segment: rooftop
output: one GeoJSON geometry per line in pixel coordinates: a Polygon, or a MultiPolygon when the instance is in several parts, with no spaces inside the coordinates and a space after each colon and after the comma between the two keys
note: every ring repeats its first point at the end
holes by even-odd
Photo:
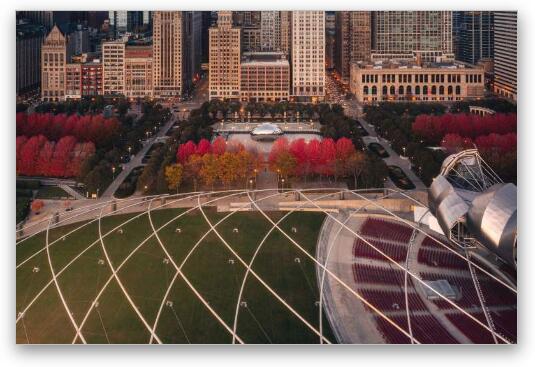
{"type": "Polygon", "coordinates": [[[244,52],[242,59],[242,64],[255,65],[278,65],[282,66],[287,65],[289,66],[289,63],[284,53],[282,52],[244,52]]]}
{"type": "Polygon", "coordinates": [[[415,60],[380,60],[373,62],[358,62],[354,64],[361,69],[483,69],[479,66],[474,66],[469,64],[457,61],[428,62],[417,63],[415,60]]]}

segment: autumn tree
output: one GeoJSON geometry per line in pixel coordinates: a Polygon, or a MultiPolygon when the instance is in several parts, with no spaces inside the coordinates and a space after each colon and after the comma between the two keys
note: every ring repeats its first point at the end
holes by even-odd
{"type": "Polygon", "coordinates": [[[359,151],[354,151],[347,159],[344,168],[348,174],[352,175],[354,179],[354,187],[356,190],[357,186],[358,180],[360,176],[364,170],[366,166],[366,156],[363,152],[359,151]]]}
{"type": "Polygon", "coordinates": [[[200,177],[205,185],[209,185],[213,188],[214,184],[218,178],[219,172],[219,163],[218,159],[215,155],[211,154],[207,154],[202,157],[202,166],[199,172],[200,177]]]}
{"type": "Polygon", "coordinates": [[[166,179],[169,189],[174,190],[172,189],[176,190],[176,191],[178,195],[178,188],[179,188],[182,181],[183,175],[183,166],[179,163],[175,164],[169,165],[165,167],[165,175],[166,179]]]}
{"type": "Polygon", "coordinates": [[[194,186],[194,191],[197,191],[197,187],[198,181],[200,174],[201,169],[203,165],[203,158],[199,155],[195,154],[190,156],[184,166],[183,174],[185,179],[192,181],[194,186]]]}

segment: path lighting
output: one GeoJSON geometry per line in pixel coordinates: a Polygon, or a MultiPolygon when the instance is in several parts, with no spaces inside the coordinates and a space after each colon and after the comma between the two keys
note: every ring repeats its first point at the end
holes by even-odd
{"type": "Polygon", "coordinates": [[[402,147],[403,151],[403,154],[405,157],[406,153],[406,147],[402,147]]]}
{"type": "Polygon", "coordinates": [[[115,174],[116,168],[117,167],[113,166],[112,167],[113,181],[115,178],[115,174]]]}

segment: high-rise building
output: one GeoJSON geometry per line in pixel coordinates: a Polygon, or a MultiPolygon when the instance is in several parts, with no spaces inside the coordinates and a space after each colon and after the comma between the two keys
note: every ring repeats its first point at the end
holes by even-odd
{"type": "Polygon", "coordinates": [[[241,65],[241,99],[249,101],[275,101],[288,100],[289,96],[290,82],[290,66],[285,54],[281,52],[259,52],[255,53],[244,53],[241,65]]]}
{"type": "Polygon", "coordinates": [[[290,58],[291,48],[291,11],[280,11],[280,33],[281,41],[280,39],[281,51],[284,52],[290,58]]]}
{"type": "Polygon", "coordinates": [[[452,11],[374,11],[372,15],[372,57],[384,59],[397,58],[412,58],[416,52],[424,60],[434,60],[438,57],[453,58],[452,39],[452,11]]]}
{"type": "Polygon", "coordinates": [[[233,26],[232,11],[218,11],[218,17],[217,26],[209,29],[209,40],[210,44],[209,53],[209,99],[239,99],[240,95],[240,56],[241,52],[240,43],[240,28],[233,26]]]}
{"type": "Polygon", "coordinates": [[[503,12],[494,12],[494,90],[497,94],[511,99],[516,100],[517,96],[517,11],[505,11],[503,12]]]}
{"type": "Polygon", "coordinates": [[[493,12],[489,11],[460,11],[457,17],[459,24],[456,34],[455,44],[456,56],[458,60],[472,64],[476,64],[481,59],[493,58],[494,50],[494,19],[493,12]]]}
{"type": "Polygon", "coordinates": [[[66,54],[66,39],[57,26],[54,26],[46,38],[41,49],[41,96],[43,101],[61,101],[65,99],[65,76],[66,54]]]}
{"type": "Polygon", "coordinates": [[[21,95],[25,93],[38,90],[41,78],[41,48],[46,35],[46,29],[44,26],[32,23],[28,24],[24,23],[19,23],[16,27],[16,90],[17,96],[21,95]]]}
{"type": "Polygon", "coordinates": [[[322,100],[325,95],[325,11],[292,11],[292,50],[291,54],[292,70],[292,94],[298,100],[313,101],[322,100]]]}
{"type": "Polygon", "coordinates": [[[261,11],[261,27],[260,25],[261,32],[260,36],[261,42],[261,51],[279,51],[281,46],[280,41],[281,37],[280,36],[281,27],[280,16],[280,11],[261,11]]]}
{"type": "Polygon", "coordinates": [[[261,29],[257,27],[253,26],[242,26],[241,29],[241,46],[243,52],[256,52],[261,50],[261,29]]]}
{"type": "Polygon", "coordinates": [[[202,53],[202,12],[198,11],[187,11],[183,13],[183,64],[183,79],[184,83],[183,90],[185,91],[190,88],[194,81],[200,76],[202,53]]]}
{"type": "Polygon", "coordinates": [[[124,74],[125,82],[125,96],[129,98],[136,98],[153,97],[153,61],[152,46],[127,46],[125,50],[125,57],[124,66],[125,70],[124,74]]]}
{"type": "Polygon", "coordinates": [[[351,37],[350,20],[350,11],[337,11],[335,17],[335,38],[334,61],[334,65],[336,70],[342,79],[343,80],[348,80],[350,72],[350,59],[351,61],[350,52],[351,37]]]}
{"type": "Polygon", "coordinates": [[[201,19],[202,23],[201,28],[202,35],[201,36],[202,47],[201,62],[204,63],[208,63],[209,59],[209,30],[212,25],[212,15],[210,11],[201,11],[201,19]]]}
{"type": "Polygon", "coordinates": [[[34,24],[40,25],[45,27],[47,31],[51,30],[54,23],[54,11],[16,11],[16,20],[25,20],[29,21],[34,24]]]}
{"type": "Polygon", "coordinates": [[[121,39],[119,40],[103,42],[102,47],[103,80],[103,93],[105,96],[124,95],[125,88],[124,85],[124,73],[125,47],[125,41],[121,39]]]}
{"type": "Polygon", "coordinates": [[[176,11],[155,11],[153,19],[153,56],[154,60],[153,69],[154,94],[156,98],[175,97],[182,96],[183,90],[183,13],[176,11]]]}
{"type": "Polygon", "coordinates": [[[67,45],[67,61],[70,62],[73,55],[77,55],[91,51],[90,50],[89,33],[89,29],[81,24],[77,24],[73,30],[66,35],[67,45]]]}
{"type": "Polygon", "coordinates": [[[350,32],[351,36],[350,49],[350,58],[352,63],[360,61],[368,61],[371,57],[371,12],[367,11],[353,11],[350,15],[350,32]]]}

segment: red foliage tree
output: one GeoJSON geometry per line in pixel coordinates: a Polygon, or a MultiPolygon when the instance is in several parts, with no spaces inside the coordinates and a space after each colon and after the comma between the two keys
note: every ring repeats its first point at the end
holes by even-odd
{"type": "Polygon", "coordinates": [[[214,141],[212,145],[212,153],[218,156],[218,155],[222,155],[226,150],[226,141],[222,136],[218,136],[214,141]]]}
{"type": "Polygon", "coordinates": [[[325,175],[332,175],[334,172],[334,165],[336,157],[336,146],[334,140],[330,138],[325,138],[327,139],[323,139],[320,145],[320,160],[321,164],[318,167],[317,173],[325,175]]]}
{"type": "Polygon", "coordinates": [[[184,164],[191,155],[195,154],[197,149],[196,144],[192,141],[191,140],[183,144],[181,144],[178,149],[177,155],[177,159],[180,163],[184,164]]]}
{"type": "Polygon", "coordinates": [[[212,149],[211,144],[207,139],[201,139],[197,145],[196,154],[202,156],[205,154],[210,153],[212,149]]]}

